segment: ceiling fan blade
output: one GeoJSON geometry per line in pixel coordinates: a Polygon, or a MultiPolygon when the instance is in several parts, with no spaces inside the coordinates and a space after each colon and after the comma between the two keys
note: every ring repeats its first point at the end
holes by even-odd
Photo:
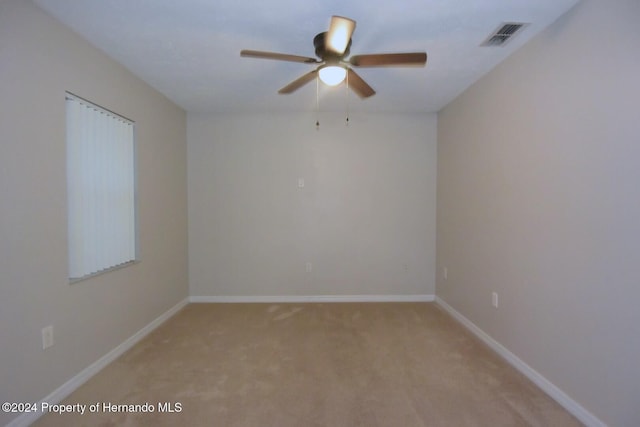
{"type": "Polygon", "coordinates": [[[293,92],[309,82],[315,78],[317,74],[317,69],[316,69],[302,76],[279,90],[278,93],[283,94],[289,94],[293,92]]]}
{"type": "Polygon", "coordinates": [[[347,48],[356,25],[355,21],[345,17],[337,16],[332,16],[330,25],[325,42],[326,48],[328,50],[339,55],[343,55],[347,48]]]}
{"type": "Polygon", "coordinates": [[[251,57],[256,58],[278,60],[294,62],[307,63],[317,63],[321,62],[314,58],[295,55],[286,54],[270,52],[250,50],[241,50],[240,55],[243,57],[251,57]]]}
{"type": "Polygon", "coordinates": [[[348,71],[348,84],[351,89],[362,98],[366,98],[375,95],[375,90],[368,85],[356,72],[349,68],[348,71]]]}
{"type": "Polygon", "coordinates": [[[416,52],[412,53],[401,53],[379,54],[373,54],[355,55],[350,58],[349,61],[351,65],[359,67],[395,66],[425,66],[427,59],[427,54],[424,52],[416,52]]]}

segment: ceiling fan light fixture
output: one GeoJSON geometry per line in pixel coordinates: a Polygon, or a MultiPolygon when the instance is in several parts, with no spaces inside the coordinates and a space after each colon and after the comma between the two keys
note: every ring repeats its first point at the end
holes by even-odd
{"type": "Polygon", "coordinates": [[[333,65],[328,65],[320,68],[318,72],[320,80],[327,85],[331,86],[335,86],[341,83],[345,79],[347,71],[345,67],[333,65]]]}

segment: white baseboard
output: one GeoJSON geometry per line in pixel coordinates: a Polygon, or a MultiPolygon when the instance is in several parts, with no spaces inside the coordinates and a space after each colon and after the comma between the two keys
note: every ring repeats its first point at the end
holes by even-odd
{"type": "Polygon", "coordinates": [[[439,297],[435,297],[436,303],[502,357],[509,363],[533,382],[568,411],[588,427],[607,427],[607,425],[571,398],[564,392],[502,345],[439,297]]]}
{"type": "Polygon", "coordinates": [[[434,302],[435,296],[433,295],[423,294],[425,295],[326,295],[304,296],[190,296],[189,301],[193,303],[333,303],[356,302],[434,302]]]}
{"type": "MultiPolygon", "coordinates": [[[[186,298],[161,315],[129,338],[73,377],[38,403],[38,407],[41,408],[44,401],[50,404],[58,404],[65,398],[109,364],[136,344],[146,336],[188,304],[190,299],[186,298]]],[[[43,413],[39,411],[29,413],[25,413],[9,422],[5,427],[25,427],[30,425],[36,421],[43,413]]]]}

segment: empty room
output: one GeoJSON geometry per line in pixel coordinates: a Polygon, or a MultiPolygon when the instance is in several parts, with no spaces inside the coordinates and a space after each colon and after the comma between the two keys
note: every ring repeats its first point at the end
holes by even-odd
{"type": "Polygon", "coordinates": [[[553,0],[489,1],[403,0],[395,2],[194,1],[0,0],[0,384],[0,426],[159,425],[272,426],[584,426],[636,427],[640,425],[640,110],[640,1],[553,0]]]}

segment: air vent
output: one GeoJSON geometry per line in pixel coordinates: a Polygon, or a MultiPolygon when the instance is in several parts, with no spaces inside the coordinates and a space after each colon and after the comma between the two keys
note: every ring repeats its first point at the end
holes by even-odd
{"type": "Polygon", "coordinates": [[[510,22],[506,23],[502,23],[480,46],[502,46],[508,41],[524,27],[529,24],[525,23],[510,22]]]}

